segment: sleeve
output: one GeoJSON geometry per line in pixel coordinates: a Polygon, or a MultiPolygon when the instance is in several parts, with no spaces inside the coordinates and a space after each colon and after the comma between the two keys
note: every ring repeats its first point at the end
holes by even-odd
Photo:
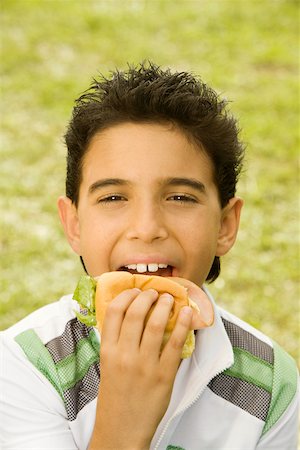
{"type": "Polygon", "coordinates": [[[11,449],[18,450],[24,449],[37,450],[51,449],[62,450],[78,450],[68,423],[63,402],[59,395],[50,383],[26,360],[25,356],[12,339],[8,339],[1,335],[0,341],[0,449],[5,450],[11,449]]]}
{"type": "Polygon", "coordinates": [[[273,381],[271,401],[267,418],[262,437],[259,442],[256,450],[297,450],[297,446],[299,429],[299,405],[300,401],[299,382],[299,374],[294,360],[273,341],[274,349],[274,366],[273,381]]]}
{"type": "Polygon", "coordinates": [[[297,450],[298,448],[297,444],[298,440],[299,420],[299,396],[296,396],[289,407],[274,426],[264,435],[257,446],[257,450],[297,450]]]}

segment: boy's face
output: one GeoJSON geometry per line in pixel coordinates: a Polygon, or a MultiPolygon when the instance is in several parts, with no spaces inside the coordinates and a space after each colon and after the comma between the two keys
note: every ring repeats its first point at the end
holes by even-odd
{"type": "Polygon", "coordinates": [[[234,197],[222,211],[219,202],[217,189],[213,181],[213,169],[211,161],[203,151],[190,142],[180,130],[170,125],[124,123],[107,129],[95,135],[84,158],[78,205],[77,209],[68,198],[60,198],[59,203],[60,215],[69,241],[74,251],[83,258],[87,270],[90,275],[96,276],[109,271],[126,270],[125,266],[137,264],[138,271],[157,269],[157,263],[168,266],[152,273],[157,275],[182,277],[202,285],[208,274],[215,256],[225,254],[233,244],[237,231],[241,201],[234,197]]]}

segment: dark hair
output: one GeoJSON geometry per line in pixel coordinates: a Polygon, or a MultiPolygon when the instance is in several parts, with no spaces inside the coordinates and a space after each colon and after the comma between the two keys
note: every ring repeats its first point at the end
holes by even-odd
{"type": "MultiPolygon", "coordinates": [[[[72,116],[65,137],[68,150],[67,163],[66,194],[74,204],[78,205],[83,158],[93,136],[98,132],[114,125],[126,122],[172,123],[178,127],[203,150],[207,153],[214,165],[214,179],[218,190],[221,207],[224,207],[235,194],[237,181],[241,170],[244,148],[238,137],[239,132],[236,120],[226,110],[227,102],[219,98],[216,92],[190,73],[182,72],[173,72],[169,69],[164,70],[155,64],[149,62],[133,67],[129,66],[127,71],[114,71],[108,79],[102,75],[98,79],[94,79],[89,89],[82,94],[76,101],[72,116]]],[[[220,273],[220,259],[216,256],[206,281],[214,281],[220,273]]]]}

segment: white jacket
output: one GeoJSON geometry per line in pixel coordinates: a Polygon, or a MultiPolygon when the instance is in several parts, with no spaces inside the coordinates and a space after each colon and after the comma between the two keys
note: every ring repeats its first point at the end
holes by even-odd
{"type": "MultiPolygon", "coordinates": [[[[215,307],[215,321],[212,327],[196,332],[196,348],[191,358],[182,361],[177,374],[169,406],[152,439],[151,450],[263,450],[297,450],[298,378],[295,362],[280,347],[264,335],[222,309],[215,307]]],[[[1,398],[0,415],[0,448],[4,450],[38,449],[87,450],[94,424],[99,380],[99,335],[95,329],[89,328],[77,321],[73,310],[79,306],[67,295],[59,301],[38,310],[1,334],[0,387],[1,398]]],[[[132,450],[124,443],[123,450],[132,450]]]]}

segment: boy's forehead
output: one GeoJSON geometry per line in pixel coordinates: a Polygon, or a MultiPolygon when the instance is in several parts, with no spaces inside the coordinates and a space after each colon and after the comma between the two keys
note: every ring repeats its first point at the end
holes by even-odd
{"type": "MultiPolygon", "coordinates": [[[[141,149],[145,147],[153,151],[157,145],[162,150],[166,150],[171,146],[174,157],[180,149],[180,154],[185,151],[187,154],[193,152],[205,154],[207,156],[203,146],[199,143],[197,143],[178,126],[172,123],[146,122],[137,123],[133,122],[124,122],[106,128],[96,133],[89,142],[85,157],[96,147],[98,152],[112,153],[116,150],[127,150],[131,152],[141,153],[141,149]]],[[[151,156],[151,152],[142,156],[151,156]]],[[[161,155],[162,159],[164,155],[162,151],[161,155]]]]}
{"type": "Polygon", "coordinates": [[[188,139],[183,131],[171,124],[143,123],[124,123],[110,127],[95,134],[90,143],[83,161],[82,172],[83,178],[91,179],[96,175],[101,178],[125,178],[140,175],[146,177],[156,171],[160,177],[176,178],[186,176],[191,171],[191,178],[195,178],[198,171],[212,171],[212,163],[202,148],[188,139]]]}

